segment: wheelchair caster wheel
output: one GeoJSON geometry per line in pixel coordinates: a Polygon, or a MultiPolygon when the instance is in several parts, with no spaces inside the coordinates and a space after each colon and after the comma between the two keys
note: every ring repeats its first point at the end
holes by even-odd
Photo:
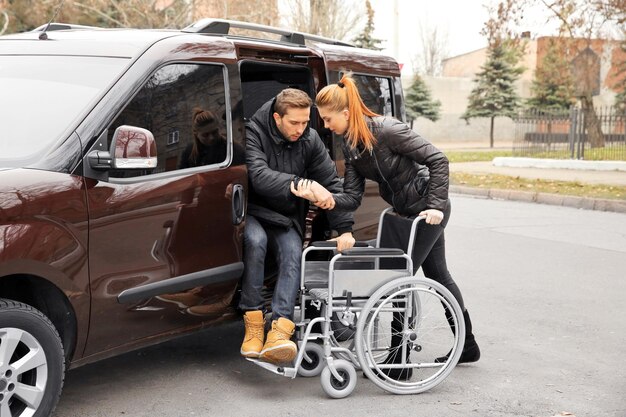
{"type": "Polygon", "coordinates": [[[351,394],[356,385],[357,375],[354,366],[348,361],[341,359],[333,360],[334,367],[343,380],[342,382],[334,376],[327,365],[323,370],[321,376],[321,382],[323,390],[329,397],[337,399],[339,398],[343,398],[351,394]]]}
{"type": "Polygon", "coordinates": [[[318,376],[322,371],[325,365],[324,354],[324,350],[322,346],[316,343],[308,342],[305,348],[305,355],[300,364],[298,371],[298,375],[305,377],[311,377],[318,376]],[[308,355],[309,360],[306,359],[308,355]]]}

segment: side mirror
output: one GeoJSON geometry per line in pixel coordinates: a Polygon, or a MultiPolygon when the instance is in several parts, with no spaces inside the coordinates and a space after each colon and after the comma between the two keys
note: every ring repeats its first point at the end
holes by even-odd
{"type": "Polygon", "coordinates": [[[110,152],[112,163],[112,168],[121,169],[154,169],[157,165],[157,146],[153,135],[149,130],[133,126],[121,125],[115,131],[112,140],[110,152]]]}

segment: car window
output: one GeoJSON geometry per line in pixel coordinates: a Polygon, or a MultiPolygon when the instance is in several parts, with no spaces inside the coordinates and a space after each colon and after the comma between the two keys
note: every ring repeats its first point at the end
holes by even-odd
{"type": "Polygon", "coordinates": [[[127,125],[139,127],[149,130],[154,136],[157,146],[157,168],[151,171],[137,170],[111,170],[109,176],[119,178],[125,178],[222,163],[227,160],[229,153],[226,124],[226,99],[223,67],[219,65],[201,64],[177,64],[165,65],[154,73],[111,125],[108,131],[108,142],[109,148],[115,130],[118,126],[127,125]]]}
{"type": "Polygon", "coordinates": [[[128,59],[117,58],[70,56],[2,56],[0,60],[0,114],[2,130],[0,137],[0,166],[23,166],[36,161],[42,156],[51,150],[51,146],[62,139],[64,132],[69,136],[71,129],[92,106],[94,102],[123,70],[128,64],[128,59]]]}
{"type": "MultiPolygon", "coordinates": [[[[394,116],[394,113],[391,84],[391,79],[389,78],[360,74],[351,74],[353,78],[365,105],[375,113],[386,116],[394,116]]],[[[335,160],[344,160],[342,148],[344,141],[343,136],[334,135],[332,153],[335,160]]]]}
{"type": "Polygon", "coordinates": [[[354,74],[353,78],[358,88],[360,94],[366,106],[371,110],[378,114],[386,116],[394,116],[392,103],[391,86],[391,80],[388,78],[366,75],[354,74]]]}

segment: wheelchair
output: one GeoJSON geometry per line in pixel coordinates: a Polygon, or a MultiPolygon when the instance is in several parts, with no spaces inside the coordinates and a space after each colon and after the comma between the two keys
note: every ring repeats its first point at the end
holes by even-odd
{"type": "Polygon", "coordinates": [[[424,217],[409,219],[398,215],[389,208],[381,213],[376,241],[357,243],[354,248],[338,253],[334,242],[314,242],[303,251],[301,274],[301,289],[296,312],[296,335],[299,352],[291,366],[281,366],[253,359],[249,360],[277,374],[292,378],[320,376],[323,390],[331,399],[349,396],[356,386],[357,371],[362,371],[369,380],[384,390],[396,394],[416,394],[430,389],[441,383],[453,370],[461,355],[465,336],[465,329],[459,304],[447,289],[433,280],[415,275],[411,256],[416,234],[424,217]],[[313,310],[315,317],[310,317],[313,310]]]}

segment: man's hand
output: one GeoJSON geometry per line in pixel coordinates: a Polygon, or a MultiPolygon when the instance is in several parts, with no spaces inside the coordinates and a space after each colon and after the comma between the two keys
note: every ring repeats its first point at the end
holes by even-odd
{"type": "Polygon", "coordinates": [[[337,237],[329,240],[332,241],[336,241],[337,243],[337,250],[340,252],[344,250],[349,249],[353,247],[355,243],[355,240],[351,232],[346,232],[337,237]]]}
{"type": "Polygon", "coordinates": [[[440,224],[443,220],[444,216],[443,212],[435,209],[428,209],[419,213],[419,216],[426,216],[425,221],[427,224],[436,225],[440,224]]]}

